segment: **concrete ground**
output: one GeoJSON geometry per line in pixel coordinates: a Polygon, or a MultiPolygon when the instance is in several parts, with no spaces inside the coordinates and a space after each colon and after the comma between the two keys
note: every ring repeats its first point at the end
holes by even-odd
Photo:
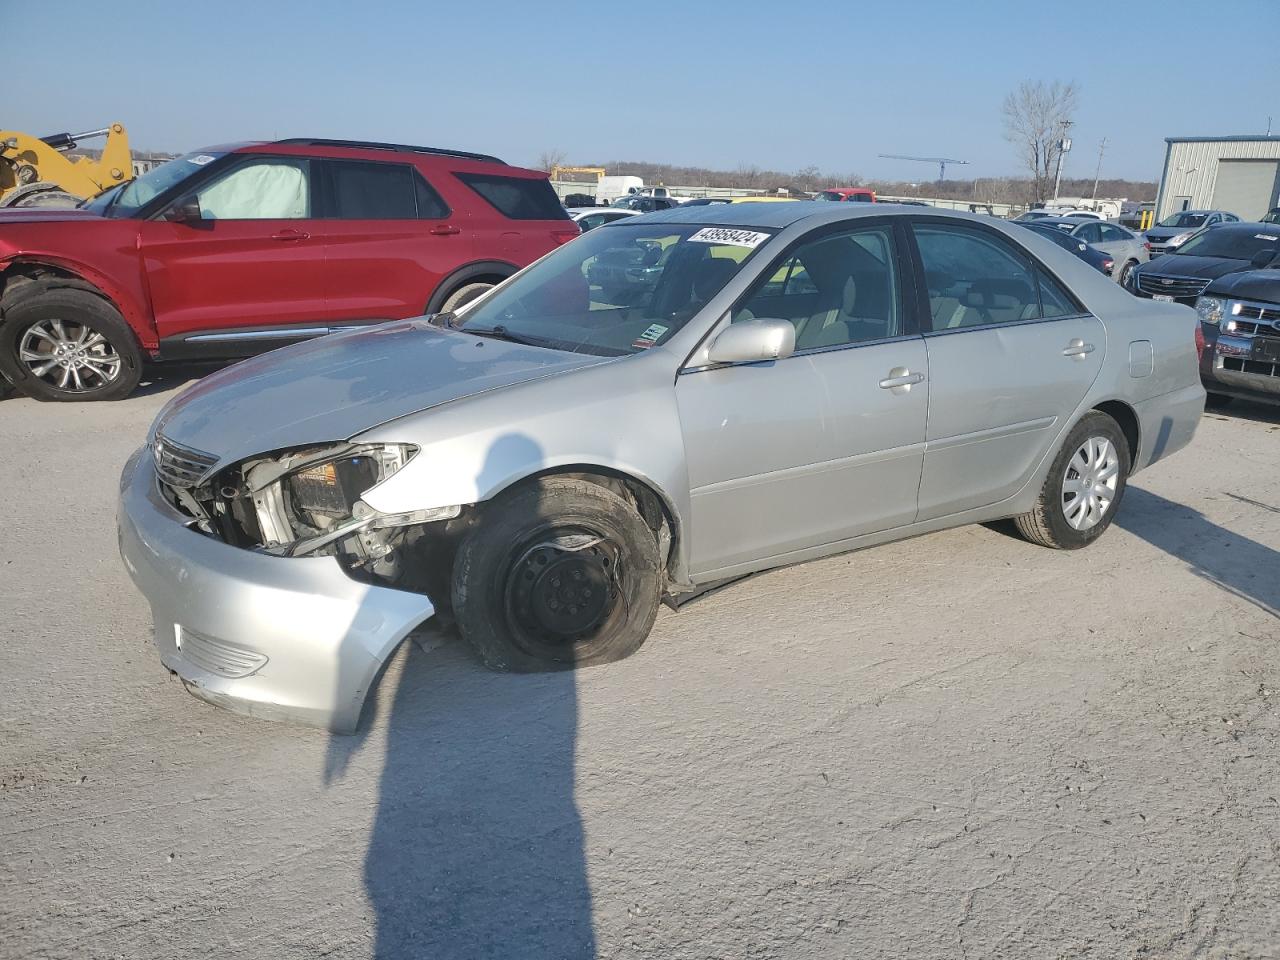
{"type": "Polygon", "coordinates": [[[1245,405],[1205,417],[1193,446],[1136,478],[1112,531],[1084,553],[1048,552],[990,528],[971,527],[758,576],[661,616],[650,642],[630,661],[573,674],[515,676],[486,673],[457,640],[426,631],[399,653],[355,738],[240,718],[195,701],[161,668],[149,642],[150,616],[116,557],[113,515],[117,474],[173,384],[113,405],[43,405],[20,399],[0,402],[0,957],[215,957],[226,958],[396,957],[879,958],[1280,958],[1280,411],[1245,405]]]}

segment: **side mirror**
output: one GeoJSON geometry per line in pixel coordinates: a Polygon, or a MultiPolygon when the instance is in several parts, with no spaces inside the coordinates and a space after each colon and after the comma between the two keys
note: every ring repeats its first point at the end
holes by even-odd
{"type": "Polygon", "coordinates": [[[1265,249],[1257,252],[1251,259],[1251,267],[1255,269],[1261,269],[1265,268],[1277,258],[1278,251],[1271,249],[1265,249]]]}
{"type": "Polygon", "coordinates": [[[747,363],[787,358],[795,351],[795,326],[788,321],[777,319],[752,319],[730,324],[711,344],[708,351],[708,362],[715,364],[747,363]]]}
{"type": "Polygon", "coordinates": [[[165,213],[165,220],[171,222],[199,222],[202,218],[202,213],[198,197],[193,194],[179,199],[172,204],[165,213]]]}

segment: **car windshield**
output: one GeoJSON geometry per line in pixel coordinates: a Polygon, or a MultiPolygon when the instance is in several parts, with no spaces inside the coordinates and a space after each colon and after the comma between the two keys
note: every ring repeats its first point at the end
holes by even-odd
{"type": "Polygon", "coordinates": [[[841,201],[844,199],[843,195],[835,191],[822,191],[815,196],[813,200],[822,201],[841,201]]]}
{"type": "Polygon", "coordinates": [[[1249,261],[1261,250],[1280,250],[1280,229],[1263,230],[1255,228],[1235,229],[1217,227],[1205,231],[1189,239],[1177,250],[1177,254],[1235,259],[1249,261]]]}
{"type": "Polygon", "coordinates": [[[157,166],[145,174],[119,187],[104,192],[84,203],[82,207],[100,215],[115,218],[125,218],[131,216],[157,196],[175,186],[224,154],[203,152],[188,154],[157,166]]]}
{"type": "Polygon", "coordinates": [[[671,339],[743,266],[773,233],[756,229],[643,222],[620,222],[588,233],[552,253],[457,318],[456,326],[465,332],[596,356],[622,356],[642,351],[671,339]]]}
{"type": "Polygon", "coordinates": [[[1160,222],[1159,226],[1171,228],[1192,228],[1201,226],[1207,218],[1207,214],[1179,212],[1172,215],[1160,222]]]}

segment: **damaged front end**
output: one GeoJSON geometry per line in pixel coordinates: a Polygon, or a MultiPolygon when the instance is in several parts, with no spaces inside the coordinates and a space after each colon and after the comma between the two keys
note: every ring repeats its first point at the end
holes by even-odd
{"type": "Polygon", "coordinates": [[[282,557],[333,556],[353,579],[424,592],[437,580],[432,569],[466,522],[457,523],[464,510],[459,506],[395,513],[380,512],[364,501],[363,496],[406,466],[419,451],[414,445],[337,443],[256,456],[207,476],[200,454],[157,435],[151,447],[162,492],[172,505],[192,518],[196,528],[231,545],[282,557]],[[423,543],[428,532],[437,536],[423,543]]]}

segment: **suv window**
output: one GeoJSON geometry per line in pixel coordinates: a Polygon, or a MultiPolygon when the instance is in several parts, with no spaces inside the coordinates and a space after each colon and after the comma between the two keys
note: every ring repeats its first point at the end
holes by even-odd
{"type": "Polygon", "coordinates": [[[330,199],[327,215],[332,218],[358,220],[392,220],[433,219],[447,216],[449,208],[412,165],[369,161],[326,160],[330,199]]]}
{"type": "Polygon", "coordinates": [[[933,331],[939,331],[1042,318],[1035,277],[1026,258],[1007,243],[983,231],[946,225],[918,224],[913,227],[925,274],[929,295],[933,331]]]}
{"type": "Polygon", "coordinates": [[[306,159],[291,158],[260,158],[241,164],[199,189],[196,194],[200,207],[202,220],[304,219],[311,217],[310,164],[306,159]]]}
{"type": "Polygon", "coordinates": [[[733,312],[733,323],[757,317],[788,319],[796,328],[796,350],[806,350],[876,340],[901,335],[902,329],[893,239],[889,227],[873,227],[821,238],[801,245],[792,256],[755,288],[744,303],[733,312]]]}
{"type": "Polygon", "coordinates": [[[456,177],[478,194],[506,218],[517,220],[549,220],[566,219],[566,214],[549,182],[544,179],[519,178],[485,174],[455,173],[456,177]]]}

